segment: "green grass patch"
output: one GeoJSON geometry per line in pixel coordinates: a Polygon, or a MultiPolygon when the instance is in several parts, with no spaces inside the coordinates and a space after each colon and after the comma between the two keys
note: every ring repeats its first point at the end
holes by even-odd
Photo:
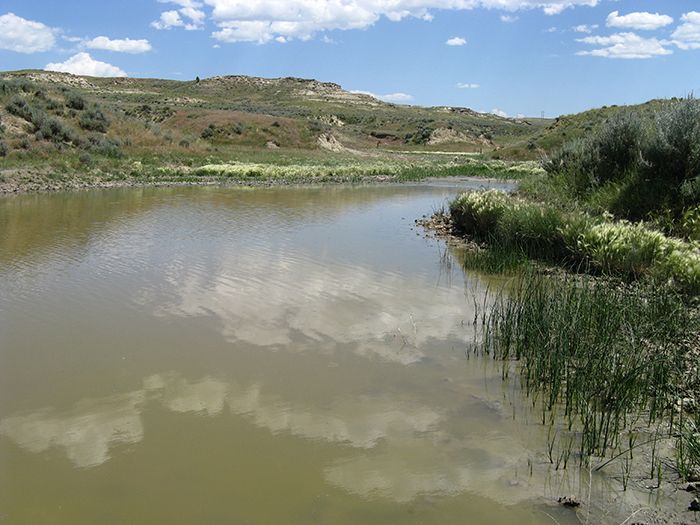
{"type": "Polygon", "coordinates": [[[556,207],[535,203],[498,191],[465,193],[450,204],[450,212],[454,225],[470,238],[532,257],[579,270],[620,277],[630,280],[650,278],[660,282],[669,283],[691,294],[700,294],[700,249],[696,244],[669,237],[642,223],[635,224],[623,221],[612,221],[602,217],[595,217],[579,212],[566,212],[556,207]]]}

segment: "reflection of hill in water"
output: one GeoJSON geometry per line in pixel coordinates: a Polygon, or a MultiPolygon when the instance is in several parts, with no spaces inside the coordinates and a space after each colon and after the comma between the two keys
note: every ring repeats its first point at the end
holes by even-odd
{"type": "MultiPolygon", "coordinates": [[[[118,189],[10,196],[0,198],[0,263],[58,251],[81,250],[96,236],[119,224],[134,220],[145,220],[145,215],[164,207],[183,208],[190,205],[215,207],[225,215],[225,210],[241,211],[253,208],[264,210],[271,227],[277,223],[288,224],[296,219],[307,221],[314,218],[325,219],[350,208],[357,208],[384,200],[398,199],[416,192],[414,187],[405,186],[337,187],[330,186],[321,188],[291,188],[255,189],[203,187],[118,189]]],[[[244,214],[229,218],[240,227],[252,227],[260,222],[260,217],[251,217],[244,214]]]]}

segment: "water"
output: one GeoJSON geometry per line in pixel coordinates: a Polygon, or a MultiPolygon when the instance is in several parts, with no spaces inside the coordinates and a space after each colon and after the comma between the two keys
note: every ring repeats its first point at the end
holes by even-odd
{"type": "Polygon", "coordinates": [[[488,283],[448,263],[443,245],[423,237],[412,221],[442,205],[458,188],[450,184],[245,190],[212,188],[138,189],[13,197],[0,200],[0,524],[50,523],[55,524],[283,524],[526,524],[577,523],[573,513],[550,502],[581,487],[577,472],[553,474],[543,457],[547,433],[529,413],[530,403],[500,381],[499,367],[464,353],[473,336],[473,304],[488,283]]]}

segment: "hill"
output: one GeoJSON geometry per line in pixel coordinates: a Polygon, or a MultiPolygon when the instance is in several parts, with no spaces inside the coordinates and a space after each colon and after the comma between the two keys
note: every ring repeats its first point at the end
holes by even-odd
{"type": "MultiPolygon", "coordinates": [[[[190,81],[125,78],[95,78],[52,72],[29,70],[0,73],[0,191],[9,191],[22,185],[18,181],[39,180],[41,186],[57,180],[56,187],[65,186],[65,179],[96,180],[161,176],[164,170],[184,172],[201,166],[240,162],[286,165],[297,164],[347,167],[348,163],[362,164],[372,174],[382,169],[380,164],[402,162],[409,165],[450,161],[456,156],[469,155],[508,160],[535,159],[598,125],[620,108],[605,108],[556,119],[511,119],[454,107],[422,107],[387,103],[365,94],[349,92],[337,84],[297,78],[268,79],[242,76],[226,76],[190,81]]],[[[651,111],[658,101],[647,104],[651,111]]]]}
{"type": "MultiPolygon", "coordinates": [[[[293,78],[269,79],[238,76],[217,77],[191,82],[149,79],[80,77],[62,73],[38,71],[22,71],[1,74],[0,101],[0,117],[5,123],[4,140],[12,150],[22,142],[20,149],[27,149],[24,139],[32,140],[36,126],[21,115],[8,110],[7,105],[12,97],[20,96],[33,108],[40,109],[86,140],[91,140],[86,132],[97,131],[81,124],[82,111],[97,108],[111,124],[104,136],[114,139],[130,139],[131,144],[167,146],[185,141],[194,149],[237,146],[316,150],[371,149],[479,152],[519,143],[550,122],[538,119],[517,120],[479,113],[463,108],[426,108],[385,103],[368,95],[348,92],[336,84],[293,78]],[[70,106],[69,98],[83,98],[84,105],[70,106]]],[[[62,140],[67,145],[77,146],[72,141],[62,140]]]]}

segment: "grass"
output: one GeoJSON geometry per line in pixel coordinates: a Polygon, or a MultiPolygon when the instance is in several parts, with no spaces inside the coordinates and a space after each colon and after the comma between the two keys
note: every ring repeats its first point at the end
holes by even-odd
{"type": "MultiPolygon", "coordinates": [[[[586,463],[591,456],[631,459],[634,450],[644,442],[676,436],[676,459],[678,472],[685,477],[700,466],[696,423],[679,419],[678,400],[688,395],[686,388],[699,378],[686,377],[693,336],[698,338],[697,316],[692,316],[683,297],[669,289],[640,286],[612,286],[608,283],[581,277],[552,278],[530,269],[520,269],[505,290],[484,301],[492,305],[480,312],[475,319],[481,327],[477,350],[502,362],[503,378],[508,378],[515,360],[525,393],[538,401],[542,411],[542,423],[550,425],[549,455],[552,462],[564,467],[572,455],[586,463]],[[560,446],[556,454],[555,440],[560,446]]],[[[660,475],[660,471],[652,469],[652,477],[660,475]]]]}
{"type": "Polygon", "coordinates": [[[450,204],[450,212],[453,223],[461,232],[479,241],[534,258],[562,265],[568,268],[635,280],[648,278],[660,283],[668,283],[690,294],[700,294],[700,248],[697,244],[668,237],[644,224],[610,220],[604,217],[596,217],[580,212],[566,212],[556,207],[533,202],[498,191],[465,193],[450,204]]]}

